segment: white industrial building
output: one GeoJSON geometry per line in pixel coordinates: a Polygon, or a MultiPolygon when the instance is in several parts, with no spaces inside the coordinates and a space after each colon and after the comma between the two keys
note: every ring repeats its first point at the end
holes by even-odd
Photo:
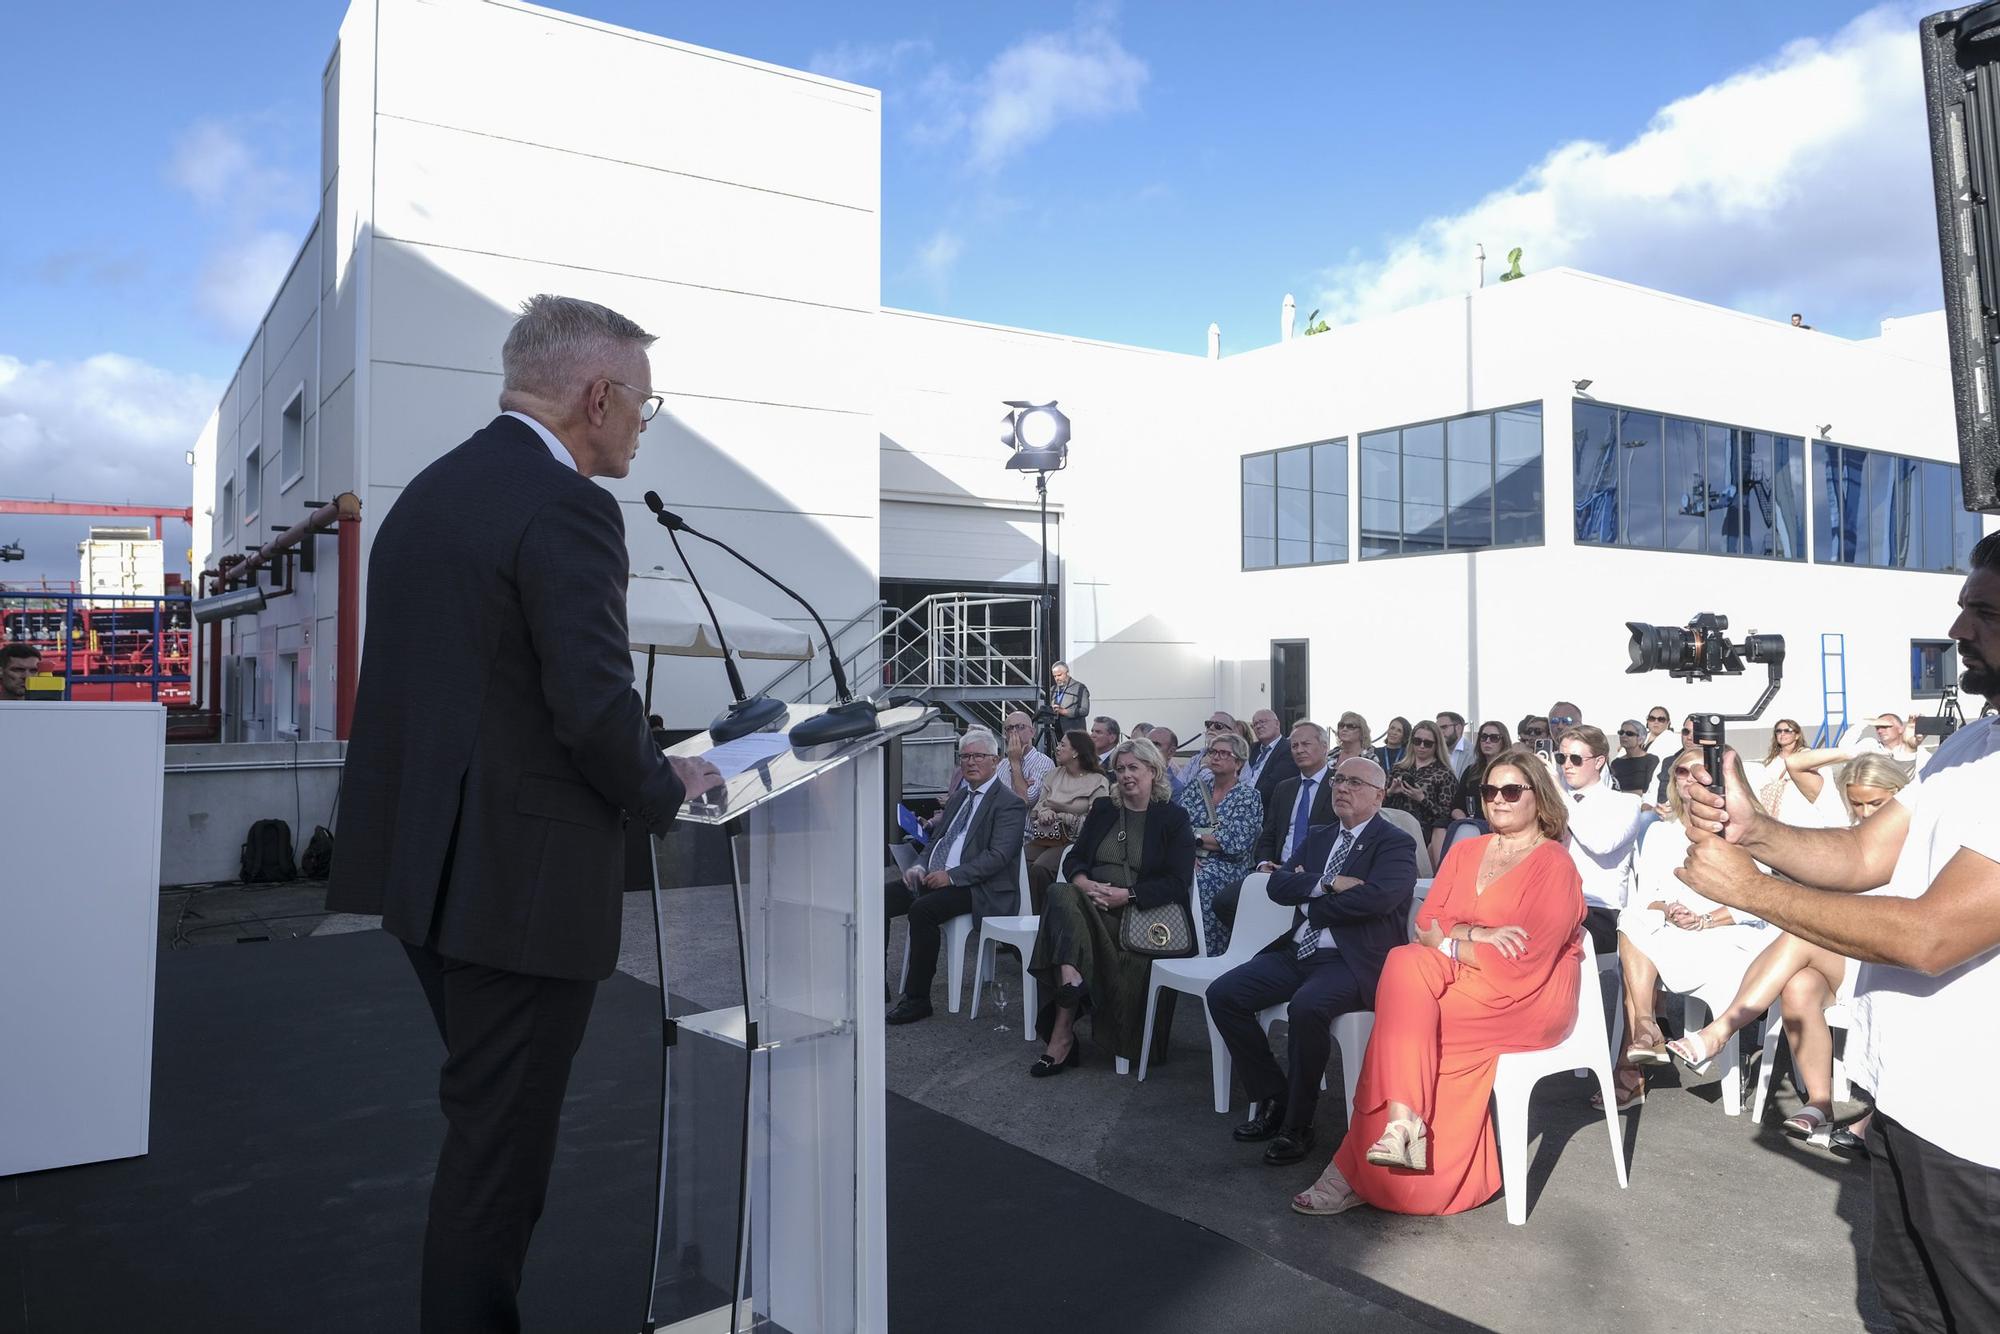
{"type": "MultiPolygon", "coordinates": [[[[1033,594],[1041,548],[1032,479],[1003,468],[1002,400],[1058,400],[1075,425],[1070,467],[1050,478],[1049,545],[1060,588],[1060,648],[1104,712],[1182,730],[1216,706],[1326,717],[1352,707],[1376,722],[1448,708],[1509,723],[1561,695],[1596,722],[1641,714],[1650,703],[1731,710],[1756,695],[1756,680],[1699,688],[1625,678],[1625,620],[1677,623],[1702,610],[1790,640],[1787,682],[1771,712],[1805,720],[1927,707],[1928,685],[1953,674],[1944,637],[1976,521],[1958,511],[1951,399],[1941,317],[1887,322],[1879,339],[1845,340],[1576,271],[1553,271],[1234,356],[1174,354],[880,307],[880,95],[875,91],[505,0],[356,0],[325,70],[321,213],[196,450],[196,545],[212,568],[344,490],[361,497],[364,539],[410,477],[495,414],[501,338],[524,297],[553,290],[609,303],[654,331],[653,382],[667,397],[627,480],[609,485],[623,503],[635,571],[674,561],[640,499],[646,489],[773,568],[860,648],[889,604],[940,591],[1033,594]]],[[[334,563],[324,558],[295,594],[229,624],[224,699],[231,739],[333,737],[334,563]]],[[[672,726],[699,726],[725,699],[721,672],[701,661],[661,666],[659,708],[672,726]]],[[[795,606],[709,548],[689,551],[713,590],[795,622],[795,606]]]]}

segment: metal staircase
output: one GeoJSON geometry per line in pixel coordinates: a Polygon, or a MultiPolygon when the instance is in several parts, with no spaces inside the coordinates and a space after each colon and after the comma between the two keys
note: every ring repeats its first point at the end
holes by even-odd
{"type": "MultiPolygon", "coordinates": [[[[930,595],[905,611],[877,602],[832,632],[833,643],[855,693],[877,700],[911,698],[938,705],[967,721],[997,728],[1005,711],[1036,699],[1046,674],[1041,659],[1041,609],[1038,597],[948,592],[930,595]]],[[[789,702],[828,702],[833,694],[830,669],[816,660],[794,664],[763,688],[766,693],[789,702]]]]}

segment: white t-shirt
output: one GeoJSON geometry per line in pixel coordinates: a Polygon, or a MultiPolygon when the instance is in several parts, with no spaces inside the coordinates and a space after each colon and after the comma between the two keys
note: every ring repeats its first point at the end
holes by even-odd
{"type": "MultiPolygon", "coordinates": [[[[1934,979],[1893,965],[1862,964],[1856,986],[1849,1061],[1855,1080],[1873,1093],[1881,1110],[1953,1156],[2000,1170],[2000,1149],[1987,1118],[2000,1100],[2000,1071],[1978,1039],[2000,1014],[2000,951],[1989,951],[1934,979]]],[[[1888,884],[1870,893],[1917,899],[1962,848],[2000,862],[2000,818],[1995,817],[1995,796],[2000,793],[2000,719],[1987,718],[1960,729],[1940,746],[1917,779],[1896,795],[1909,812],[1910,828],[1888,884]]]]}

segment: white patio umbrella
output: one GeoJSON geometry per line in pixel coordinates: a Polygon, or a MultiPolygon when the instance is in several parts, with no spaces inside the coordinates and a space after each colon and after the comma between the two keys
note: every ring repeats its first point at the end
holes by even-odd
{"type": "MultiPolygon", "coordinates": [[[[718,658],[724,655],[698,593],[690,581],[674,574],[633,572],[628,587],[628,633],[634,652],[652,650],[666,655],[718,658]]],[[[809,634],[723,596],[711,593],[709,597],[731,651],[737,658],[794,661],[807,661],[815,655],[809,634]]]]}

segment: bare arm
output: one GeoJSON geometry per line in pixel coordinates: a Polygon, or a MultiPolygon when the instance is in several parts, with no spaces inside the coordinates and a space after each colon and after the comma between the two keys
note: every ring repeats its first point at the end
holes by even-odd
{"type": "MultiPolygon", "coordinates": [[[[1686,866],[1676,875],[1713,900],[1740,907],[1812,943],[1858,960],[1898,966],[1935,977],[2000,946],[2000,863],[1962,847],[1919,898],[1835,894],[1760,874],[1743,849],[1712,838],[1692,844],[1686,866]]],[[[1901,809],[1893,802],[1885,811],[1901,809]]]]}
{"type": "MultiPolygon", "coordinates": [[[[1731,750],[1726,768],[1726,797],[1720,799],[1705,786],[1685,783],[1681,791],[1688,824],[1694,829],[1722,836],[1771,868],[1796,881],[1825,890],[1860,892],[1886,885],[1909,828],[1908,812],[1901,802],[1890,802],[1860,825],[1849,829],[1810,830],[1784,824],[1756,810],[1740,765],[1731,750]]],[[[1710,893],[1709,897],[1739,907],[1749,907],[1710,893]]]]}

